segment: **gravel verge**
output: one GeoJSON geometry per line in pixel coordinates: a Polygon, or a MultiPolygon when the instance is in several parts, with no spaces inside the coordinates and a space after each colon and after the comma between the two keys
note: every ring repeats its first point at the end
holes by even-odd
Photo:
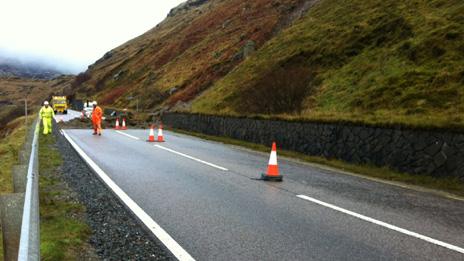
{"type": "Polygon", "coordinates": [[[104,260],[175,260],[170,252],[150,233],[145,228],[119,200],[97,177],[75,151],[67,141],[55,128],[54,134],[57,138],[57,146],[63,157],[63,172],[64,178],[68,184],[78,195],[80,202],[86,206],[86,220],[92,230],[92,235],[90,238],[90,244],[96,249],[96,253],[104,260]]]}

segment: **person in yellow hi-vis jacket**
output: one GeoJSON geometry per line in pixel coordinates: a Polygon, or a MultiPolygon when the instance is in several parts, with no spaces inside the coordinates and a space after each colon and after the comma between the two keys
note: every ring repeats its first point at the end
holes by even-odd
{"type": "Polygon", "coordinates": [[[44,135],[51,134],[52,132],[52,120],[55,114],[54,115],[54,110],[49,106],[49,102],[45,100],[44,105],[41,109],[40,108],[39,114],[41,121],[42,119],[43,127],[43,133],[44,135]]]}

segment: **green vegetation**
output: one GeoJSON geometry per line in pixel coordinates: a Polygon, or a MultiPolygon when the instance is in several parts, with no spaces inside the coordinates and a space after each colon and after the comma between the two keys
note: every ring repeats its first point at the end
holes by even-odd
{"type": "Polygon", "coordinates": [[[40,134],[39,158],[40,166],[39,170],[40,176],[40,208],[41,230],[41,260],[78,260],[79,254],[86,243],[90,234],[90,230],[87,224],[83,220],[83,216],[85,212],[84,206],[72,200],[70,196],[72,193],[62,181],[60,175],[60,167],[62,163],[62,159],[58,151],[54,146],[55,142],[55,137],[51,135],[45,136],[40,134]]]}
{"type": "Polygon", "coordinates": [[[13,192],[13,187],[12,176],[11,169],[12,171],[12,166],[18,163],[18,159],[19,151],[25,140],[24,116],[9,123],[1,132],[4,135],[0,136],[0,194],[5,193],[9,193],[13,192]]]}
{"type": "Polygon", "coordinates": [[[318,3],[301,19],[269,41],[255,53],[193,102],[192,111],[210,114],[215,113],[231,115],[276,115],[283,118],[297,118],[312,120],[360,122],[370,124],[400,124],[410,126],[464,128],[464,2],[460,0],[409,0],[405,1],[385,0],[325,0],[318,3]]]}
{"type": "MultiPolygon", "coordinates": [[[[12,176],[11,169],[12,171],[12,166],[18,163],[18,159],[19,151],[24,143],[25,139],[25,135],[24,116],[8,123],[5,127],[0,130],[0,194],[9,193],[13,192],[13,187],[12,176]]],[[[0,228],[0,260],[3,260],[3,241],[1,227],[0,228]]]]}
{"type": "MultiPolygon", "coordinates": [[[[287,158],[300,160],[304,162],[319,164],[323,165],[322,168],[327,168],[323,166],[333,167],[333,168],[354,174],[386,181],[390,181],[402,183],[406,185],[412,185],[445,192],[464,197],[464,183],[457,178],[437,178],[425,175],[416,175],[394,171],[386,167],[379,167],[368,165],[358,165],[338,160],[330,160],[322,157],[310,156],[301,153],[279,149],[278,154],[287,158]]],[[[192,132],[176,129],[172,130],[176,132],[209,140],[242,147],[257,151],[268,153],[270,152],[270,147],[258,144],[243,141],[224,137],[213,136],[192,132]]]]}

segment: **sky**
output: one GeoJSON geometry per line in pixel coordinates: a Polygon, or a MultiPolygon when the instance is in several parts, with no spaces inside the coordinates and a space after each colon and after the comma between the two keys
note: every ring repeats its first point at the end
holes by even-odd
{"type": "Polygon", "coordinates": [[[69,73],[78,73],[86,70],[88,65],[92,64],[110,50],[147,31],[163,20],[172,8],[186,0],[0,0],[0,56],[19,59],[24,62],[40,62],[69,73]]]}

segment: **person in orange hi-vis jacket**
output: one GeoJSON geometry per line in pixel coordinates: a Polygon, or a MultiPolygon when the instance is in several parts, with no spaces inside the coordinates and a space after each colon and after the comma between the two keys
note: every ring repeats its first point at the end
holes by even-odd
{"type": "Polygon", "coordinates": [[[94,132],[93,135],[97,135],[97,133],[100,137],[102,133],[101,121],[102,122],[103,111],[102,110],[98,105],[96,101],[93,102],[92,120],[94,132]]]}

